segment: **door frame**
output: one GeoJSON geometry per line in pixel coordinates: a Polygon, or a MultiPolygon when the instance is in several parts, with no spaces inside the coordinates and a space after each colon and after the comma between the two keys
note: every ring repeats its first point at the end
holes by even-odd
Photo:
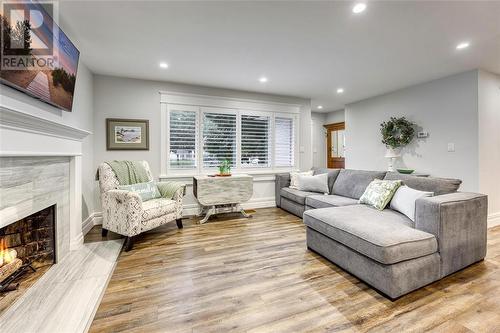
{"type": "Polygon", "coordinates": [[[326,129],[327,134],[326,138],[327,142],[326,148],[327,160],[327,167],[330,168],[345,168],[345,157],[334,157],[330,158],[330,155],[332,147],[331,132],[337,130],[345,130],[345,122],[337,122],[339,123],[326,124],[322,126],[326,129]]]}

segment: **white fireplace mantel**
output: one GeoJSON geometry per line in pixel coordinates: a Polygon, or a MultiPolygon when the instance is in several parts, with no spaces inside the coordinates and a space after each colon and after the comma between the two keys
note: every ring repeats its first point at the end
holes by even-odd
{"type": "Polygon", "coordinates": [[[70,235],[70,249],[76,249],[83,243],[82,222],[82,140],[92,133],[69,125],[8,107],[0,104],[0,157],[47,156],[70,156],[70,170],[69,174],[70,192],[70,207],[69,211],[70,235]]]}

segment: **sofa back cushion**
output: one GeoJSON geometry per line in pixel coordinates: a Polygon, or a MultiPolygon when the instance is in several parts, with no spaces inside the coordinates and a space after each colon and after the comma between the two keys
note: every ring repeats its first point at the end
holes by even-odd
{"type": "Polygon", "coordinates": [[[411,188],[421,191],[432,192],[436,195],[440,195],[445,194],[452,193],[456,192],[459,188],[462,181],[458,179],[445,178],[427,177],[419,177],[410,175],[406,175],[395,172],[387,172],[384,179],[389,180],[402,180],[403,184],[411,188]]]}
{"type": "Polygon", "coordinates": [[[368,185],[375,179],[384,179],[386,172],[384,171],[370,171],[360,170],[342,169],[338,175],[333,185],[332,194],[343,196],[356,199],[359,199],[365,191],[368,185]]]}
{"type": "Polygon", "coordinates": [[[341,169],[320,168],[319,168],[313,168],[313,174],[316,175],[327,173],[328,175],[328,186],[329,192],[331,195],[332,191],[333,185],[338,176],[341,169]]]}

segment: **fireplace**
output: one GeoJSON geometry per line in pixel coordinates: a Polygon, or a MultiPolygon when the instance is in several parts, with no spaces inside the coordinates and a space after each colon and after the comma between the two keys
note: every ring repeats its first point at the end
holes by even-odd
{"type": "Polygon", "coordinates": [[[56,206],[52,205],[0,229],[0,292],[8,292],[16,289],[23,280],[31,280],[30,274],[34,274],[37,269],[44,268],[53,264],[56,262],[56,242],[55,238],[56,222],[56,206]]]}

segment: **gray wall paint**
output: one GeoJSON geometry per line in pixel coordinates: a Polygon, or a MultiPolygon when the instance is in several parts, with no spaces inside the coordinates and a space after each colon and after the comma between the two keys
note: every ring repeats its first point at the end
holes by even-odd
{"type": "Polygon", "coordinates": [[[429,173],[433,176],[459,178],[463,180],[462,190],[479,191],[478,170],[478,98],[477,80],[478,72],[474,70],[400,90],[395,92],[346,105],[346,168],[384,170],[388,167],[384,156],[386,147],[381,143],[380,124],[392,116],[405,116],[431,134],[427,139],[416,139],[402,151],[403,155],[396,165],[415,169],[419,172],[429,173]],[[447,143],[455,143],[455,152],[447,152],[447,143]]]}
{"type": "Polygon", "coordinates": [[[489,198],[488,210],[490,215],[495,214],[497,220],[500,220],[500,75],[495,74],[483,71],[479,71],[479,80],[478,84],[479,98],[479,186],[480,192],[487,194],[489,198]]]}
{"type": "Polygon", "coordinates": [[[325,124],[329,124],[343,122],[345,121],[345,111],[343,110],[336,110],[338,111],[333,111],[326,114],[325,123],[325,124]]]}
{"type": "MultiPolygon", "coordinates": [[[[94,101],[95,111],[94,124],[95,134],[94,157],[94,167],[103,161],[116,159],[147,160],[150,164],[153,174],[157,177],[160,172],[160,96],[159,91],[170,91],[237,98],[253,99],[278,102],[299,104],[303,105],[301,118],[310,119],[310,101],[305,99],[245,92],[174,83],[142,80],[107,76],[94,75],[94,101]],[[105,118],[127,118],[150,119],[150,151],[106,151],[105,118]]],[[[310,129],[300,127],[300,133],[299,144],[307,147],[309,140],[303,140],[302,134],[310,133],[310,129]]],[[[303,158],[301,153],[301,163],[303,158]]]]}
{"type": "Polygon", "coordinates": [[[312,112],[311,131],[312,142],[313,158],[313,166],[321,168],[322,167],[326,167],[326,144],[325,129],[323,126],[325,123],[328,114],[322,113],[312,112]]]}

